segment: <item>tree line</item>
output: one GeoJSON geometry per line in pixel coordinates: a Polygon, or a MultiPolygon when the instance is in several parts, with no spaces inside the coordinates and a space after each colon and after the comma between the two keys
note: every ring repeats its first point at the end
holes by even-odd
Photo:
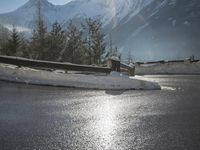
{"type": "Polygon", "coordinates": [[[17,31],[15,27],[13,27],[12,31],[4,36],[4,42],[0,42],[0,53],[4,55],[13,56],[18,56],[32,59],[41,60],[55,61],[68,62],[80,64],[101,64],[109,54],[109,52],[106,52],[105,33],[104,35],[102,28],[102,24],[99,20],[91,19],[92,18],[86,19],[78,28],[71,20],[65,31],[58,22],[53,23],[50,31],[48,31],[44,21],[40,16],[37,21],[36,26],[33,31],[30,39],[27,39],[17,31]]]}

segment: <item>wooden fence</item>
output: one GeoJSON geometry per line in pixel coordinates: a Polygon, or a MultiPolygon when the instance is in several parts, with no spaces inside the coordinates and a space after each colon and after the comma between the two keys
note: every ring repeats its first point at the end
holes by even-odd
{"type": "Polygon", "coordinates": [[[35,60],[22,58],[21,57],[5,56],[0,55],[0,63],[10,64],[12,65],[28,67],[39,68],[43,68],[58,69],[70,71],[83,71],[90,72],[105,73],[109,73],[111,72],[111,68],[105,67],[98,67],[94,66],[82,65],[68,63],[64,63],[48,61],[35,60]]]}

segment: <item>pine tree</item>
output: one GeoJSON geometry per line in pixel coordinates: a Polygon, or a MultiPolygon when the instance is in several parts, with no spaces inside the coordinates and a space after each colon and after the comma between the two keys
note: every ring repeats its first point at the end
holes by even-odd
{"type": "Polygon", "coordinates": [[[82,32],[80,31],[79,30],[72,22],[72,20],[69,24],[68,29],[67,27],[66,37],[67,41],[66,42],[65,48],[62,55],[62,61],[74,63],[81,64],[79,63],[83,63],[83,49],[84,49],[82,37],[82,32]]]}
{"type": "Polygon", "coordinates": [[[111,58],[113,56],[118,57],[121,62],[122,53],[119,52],[117,47],[114,47],[112,38],[112,34],[110,32],[109,37],[109,45],[108,49],[105,54],[104,57],[104,62],[109,58],[111,58]]]}
{"type": "Polygon", "coordinates": [[[8,29],[4,28],[1,24],[0,26],[0,54],[5,54],[5,50],[6,52],[5,47],[5,46],[9,37],[9,33],[8,29]]]}
{"type": "Polygon", "coordinates": [[[112,35],[110,32],[109,37],[109,47],[107,53],[106,52],[105,58],[107,59],[113,56],[116,56],[115,51],[115,49],[113,47],[112,35]]]}
{"type": "Polygon", "coordinates": [[[93,46],[92,46],[94,53],[94,63],[97,64],[101,64],[102,58],[103,60],[103,56],[105,53],[105,47],[104,38],[104,34],[100,31],[102,30],[98,29],[95,34],[93,38],[93,46]]]}
{"type": "Polygon", "coordinates": [[[85,37],[84,42],[85,47],[86,47],[85,51],[86,63],[90,65],[93,64],[94,53],[92,49],[92,42],[91,38],[92,34],[91,27],[92,29],[92,21],[89,17],[88,20],[87,18],[83,24],[82,22],[82,26],[84,33],[85,37]]]}
{"type": "Polygon", "coordinates": [[[20,36],[20,48],[18,49],[20,49],[17,54],[17,55],[21,57],[30,58],[30,56],[28,46],[28,40],[23,36],[25,35],[21,33],[20,36]]]}
{"type": "Polygon", "coordinates": [[[14,26],[13,27],[13,28],[11,32],[7,42],[4,49],[4,54],[7,55],[12,56],[16,56],[20,46],[20,42],[21,44],[19,34],[14,26]]]}
{"type": "Polygon", "coordinates": [[[109,46],[109,52],[106,54],[112,56],[113,54],[113,47],[112,34],[110,32],[109,37],[109,44],[110,48],[109,46]]]}
{"type": "Polygon", "coordinates": [[[46,55],[47,51],[47,28],[45,24],[44,19],[42,17],[41,10],[40,1],[38,1],[38,17],[36,21],[36,26],[34,30],[33,31],[32,39],[31,40],[30,44],[31,54],[31,58],[36,59],[47,59],[48,56],[46,55]]]}
{"type": "Polygon", "coordinates": [[[86,19],[86,24],[83,24],[83,29],[86,33],[85,32],[86,38],[87,51],[89,58],[89,63],[92,64],[100,64],[102,60],[103,56],[104,54],[105,56],[105,45],[104,36],[105,36],[102,30],[102,23],[98,20],[94,20],[90,18],[88,19],[86,19]]]}
{"type": "Polygon", "coordinates": [[[48,36],[48,58],[46,59],[53,61],[58,61],[60,55],[62,50],[63,50],[65,41],[65,34],[63,30],[62,29],[61,25],[57,22],[56,22],[52,25],[52,29],[48,36]]]}

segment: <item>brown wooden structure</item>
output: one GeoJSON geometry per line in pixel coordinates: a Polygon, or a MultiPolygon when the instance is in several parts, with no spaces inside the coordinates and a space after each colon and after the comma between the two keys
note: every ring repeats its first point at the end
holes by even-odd
{"type": "Polygon", "coordinates": [[[100,67],[85,65],[81,65],[68,63],[64,63],[48,61],[35,60],[22,58],[21,57],[5,56],[0,55],[0,63],[2,63],[14,65],[21,67],[22,66],[26,67],[39,68],[44,68],[57,69],[73,71],[85,71],[90,72],[105,73],[109,73],[111,72],[111,68],[105,67],[100,67]]]}
{"type": "Polygon", "coordinates": [[[112,57],[108,59],[108,65],[111,69],[113,71],[120,72],[120,59],[119,61],[116,57],[112,57]]]}

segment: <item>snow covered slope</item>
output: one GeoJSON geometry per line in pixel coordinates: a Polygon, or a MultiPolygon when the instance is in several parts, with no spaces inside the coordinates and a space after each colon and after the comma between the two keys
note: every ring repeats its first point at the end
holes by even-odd
{"type": "Polygon", "coordinates": [[[164,59],[165,60],[182,59],[190,57],[191,55],[195,55],[200,58],[200,43],[198,39],[200,39],[200,32],[199,28],[200,24],[200,0],[158,0],[153,2],[143,9],[136,15],[132,17],[131,13],[124,18],[117,26],[112,32],[113,37],[113,41],[121,50],[124,56],[127,57],[128,55],[128,50],[133,51],[133,56],[136,61],[143,61],[160,60],[164,59]]]}
{"type": "Polygon", "coordinates": [[[32,29],[34,27],[35,23],[38,13],[38,7],[40,1],[41,11],[47,24],[51,24],[53,20],[52,19],[53,17],[54,21],[58,18],[56,18],[56,14],[59,10],[59,6],[55,6],[47,1],[48,0],[29,0],[28,2],[16,10],[12,12],[0,15],[0,23],[6,25],[6,26],[11,25],[20,26],[24,28],[28,28],[32,29]]]}
{"type": "Polygon", "coordinates": [[[136,67],[136,74],[139,75],[152,75],[165,74],[163,75],[170,74],[192,74],[190,75],[196,74],[200,74],[200,62],[192,62],[194,63],[186,62],[181,62],[177,63],[173,62],[174,63],[157,64],[145,65],[141,65],[136,67]]]}
{"type": "Polygon", "coordinates": [[[46,0],[29,0],[28,2],[16,10],[12,12],[0,15],[0,23],[3,24],[9,25],[9,24],[13,25],[31,28],[34,26],[35,20],[38,13],[38,3],[40,3],[41,8],[41,12],[43,15],[48,25],[52,24],[53,22],[57,21],[61,23],[65,23],[71,19],[90,17],[95,18],[100,18],[105,26],[107,24],[114,20],[116,24],[132,11],[136,11],[135,12],[136,15],[141,9],[152,1],[153,0],[125,0],[127,1],[121,0],[75,0],[70,2],[65,5],[61,6],[54,5],[50,3],[46,0]]]}
{"type": "Polygon", "coordinates": [[[129,77],[117,76],[111,76],[113,75],[107,76],[83,75],[84,74],[67,74],[44,71],[27,68],[18,68],[15,66],[0,64],[0,80],[10,81],[15,82],[30,84],[43,85],[60,86],[76,88],[90,89],[111,90],[134,90],[138,89],[151,90],[158,90],[161,88],[160,87],[157,83],[139,80],[137,79],[129,79],[129,77]]]}

